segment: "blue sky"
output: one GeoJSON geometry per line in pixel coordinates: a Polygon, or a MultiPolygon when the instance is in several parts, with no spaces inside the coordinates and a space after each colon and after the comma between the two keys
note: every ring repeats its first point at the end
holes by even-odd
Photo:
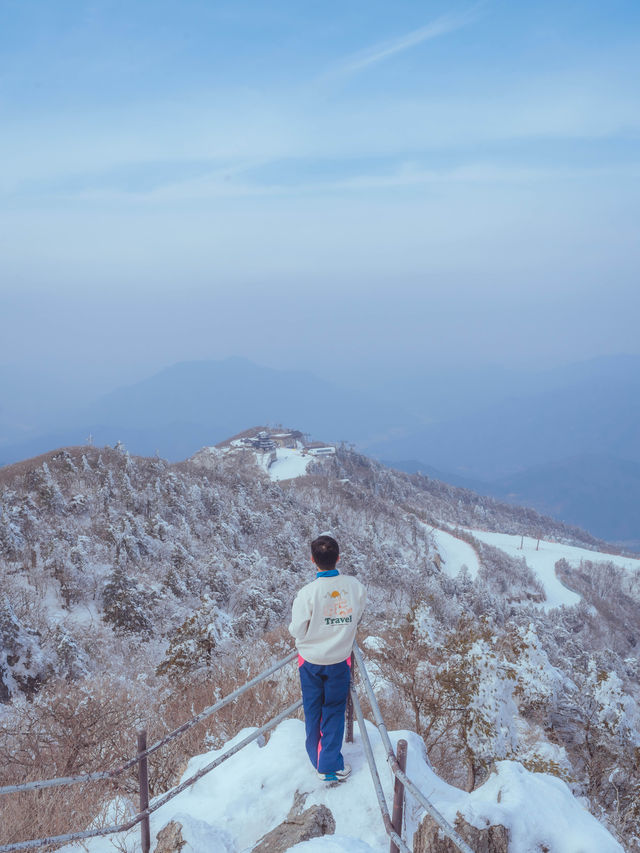
{"type": "Polygon", "coordinates": [[[79,360],[104,372],[147,371],[180,359],[246,355],[262,363],[360,371],[424,361],[560,363],[609,352],[638,352],[640,232],[640,5],[636,2],[312,2],[80,2],[0,0],[0,251],[2,257],[0,363],[57,361],[70,367],[79,360]],[[320,304],[330,308],[332,345],[310,343],[320,304]]]}

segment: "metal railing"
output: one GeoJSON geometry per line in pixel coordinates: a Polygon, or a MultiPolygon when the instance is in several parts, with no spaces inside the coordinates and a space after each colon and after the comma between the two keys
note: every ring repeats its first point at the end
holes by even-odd
{"type": "MultiPolygon", "coordinates": [[[[146,765],[148,757],[192,728],[295,659],[298,653],[294,651],[213,705],[207,708],[148,748],[145,739],[139,734],[137,755],[120,766],[109,770],[0,787],[0,795],[113,779],[130,769],[137,764],[140,769],[140,811],[126,822],[95,829],[24,841],[0,846],[0,853],[6,853],[77,841],[129,831],[141,823],[142,852],[150,853],[149,816],[233,755],[293,714],[302,706],[302,699],[298,700],[180,784],[148,804],[148,783],[146,779],[146,765]]],[[[356,644],[353,653],[366,695],[371,706],[391,771],[402,787],[409,791],[462,853],[473,853],[470,847],[409,778],[400,765],[394,751],[359,648],[356,644]]],[[[399,853],[412,853],[399,834],[400,826],[394,824],[390,816],[355,685],[352,680],[350,691],[351,704],[359,726],[364,751],[371,775],[385,830],[399,853]]]]}
{"type": "Polygon", "coordinates": [[[412,853],[406,845],[392,824],[378,771],[376,765],[364,718],[355,687],[352,682],[350,690],[356,717],[361,734],[364,752],[368,763],[386,833],[402,853],[412,853]]]}
{"type": "MultiPolygon", "coordinates": [[[[0,795],[22,791],[72,785],[95,781],[115,778],[135,766],[143,757],[147,757],[154,753],[236,699],[245,692],[258,684],[296,658],[298,653],[294,651],[213,705],[208,707],[181,726],[171,732],[151,746],[131,759],[121,766],[108,771],[97,772],[25,783],[17,785],[0,787],[0,795]]],[[[5,849],[0,846],[0,853],[5,849]]]]}
{"type": "MultiPolygon", "coordinates": [[[[364,688],[376,721],[376,725],[386,752],[388,763],[393,774],[435,821],[443,832],[456,846],[461,853],[473,853],[472,849],[409,778],[399,764],[392,745],[376,698],[367,672],[361,650],[355,643],[353,653],[364,688]]],[[[376,769],[374,780],[384,822],[387,833],[392,837],[387,825],[391,825],[387,806],[380,785],[380,793],[378,793],[379,777],[376,769]]],[[[362,714],[355,690],[352,685],[352,696],[360,729],[365,743],[366,731],[362,714]]],[[[370,745],[368,753],[365,746],[365,752],[373,777],[375,764],[369,759],[370,745]]],[[[398,846],[398,841],[394,838],[395,843],[403,853],[407,851],[406,845],[398,846]]]]}
{"type": "MultiPolygon", "coordinates": [[[[40,848],[45,846],[83,840],[128,831],[138,824],[142,824],[142,853],[149,852],[149,816],[158,809],[234,754],[290,716],[301,707],[303,701],[299,699],[267,723],[219,756],[207,766],[181,784],[155,800],[152,805],[148,806],[148,789],[140,791],[141,802],[145,806],[126,822],[96,829],[24,841],[0,846],[0,853],[10,853],[14,851],[40,848]]],[[[298,653],[294,651],[213,705],[207,708],[148,748],[140,751],[137,755],[120,766],[110,770],[24,783],[0,788],[0,795],[25,791],[73,785],[115,778],[136,765],[146,765],[147,757],[186,732],[295,659],[298,653]]]]}

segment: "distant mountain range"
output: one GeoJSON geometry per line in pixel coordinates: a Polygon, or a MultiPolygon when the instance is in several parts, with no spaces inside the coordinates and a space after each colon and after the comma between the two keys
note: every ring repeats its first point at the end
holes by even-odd
{"type": "Polygon", "coordinates": [[[383,441],[408,429],[417,429],[420,423],[416,416],[391,404],[384,404],[367,395],[301,371],[284,371],[258,366],[243,358],[230,358],[225,360],[178,363],[138,383],[118,389],[66,415],[65,424],[18,441],[0,443],[0,464],[4,465],[59,446],[84,444],[90,435],[95,444],[113,444],[120,440],[132,452],[142,455],[158,454],[172,461],[184,459],[204,446],[213,444],[256,424],[292,424],[301,430],[326,440],[354,442],[365,440],[383,441]]]}
{"type": "Polygon", "coordinates": [[[517,505],[529,506],[544,514],[588,530],[595,536],[640,552],[640,525],[638,517],[640,502],[640,464],[605,455],[585,455],[530,468],[520,473],[493,481],[475,479],[437,469],[414,460],[386,462],[390,466],[411,473],[421,473],[433,479],[439,480],[517,505]]]}
{"type": "MultiPolygon", "coordinates": [[[[58,409],[43,428],[25,427],[11,421],[11,402],[15,397],[25,408],[30,398],[25,382],[1,373],[3,407],[0,411],[0,466],[61,446],[86,443],[90,435],[96,445],[123,443],[132,452],[178,460],[257,423],[292,425],[315,437],[334,442],[345,441],[403,470],[421,470],[433,477],[489,495],[532,506],[562,520],[580,525],[601,537],[640,546],[640,522],[637,511],[640,495],[640,357],[621,356],[596,359],[551,371],[525,372],[504,369],[403,374],[365,390],[340,385],[341,377],[319,377],[300,371],[263,368],[241,358],[179,363],[137,383],[120,388],[74,410],[67,398],[64,417],[58,409]]],[[[47,389],[48,401],[55,397],[55,389],[47,389]]]]}
{"type": "MultiPolygon", "coordinates": [[[[501,399],[495,399],[496,389],[492,389],[493,401],[454,417],[448,416],[446,404],[440,403],[441,417],[401,436],[369,443],[367,452],[390,460],[417,459],[437,468],[471,478],[492,481],[519,473],[529,468],[577,456],[603,454],[640,463],[640,357],[620,357],[588,362],[571,371],[566,369],[549,377],[543,386],[539,376],[522,378],[518,389],[509,383],[509,390],[501,399]]],[[[457,396],[459,392],[453,386],[450,393],[457,396]]]]}
{"type": "MultiPolygon", "coordinates": [[[[518,385],[510,374],[504,383],[510,392],[500,399],[495,384],[488,389],[492,403],[453,418],[443,418],[402,436],[369,444],[366,451],[405,471],[421,470],[429,476],[515,503],[530,506],[569,523],[575,523],[604,538],[640,548],[640,520],[637,508],[640,504],[640,357],[623,356],[597,359],[549,373],[522,377],[518,385]]],[[[444,392],[441,386],[434,382],[436,398],[444,392]]]]}
{"type": "Polygon", "coordinates": [[[500,481],[501,493],[496,492],[495,497],[502,497],[512,503],[529,505],[553,517],[562,519],[568,523],[579,524],[598,536],[627,545],[636,549],[640,549],[640,525],[638,514],[640,503],[640,463],[604,455],[579,456],[530,469],[500,481]]]}

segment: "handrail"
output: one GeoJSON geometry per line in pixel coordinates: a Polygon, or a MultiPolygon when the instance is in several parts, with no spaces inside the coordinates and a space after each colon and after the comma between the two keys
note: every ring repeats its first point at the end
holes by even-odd
{"type": "Polygon", "coordinates": [[[399,765],[396,757],[376,698],[365,666],[363,655],[357,644],[354,644],[353,652],[367,697],[369,700],[384,747],[387,754],[387,760],[394,775],[415,798],[462,853],[473,853],[471,848],[409,778],[399,765]]]}
{"type": "Polygon", "coordinates": [[[396,845],[401,853],[412,853],[393,827],[375,761],[362,711],[355,687],[352,682],[350,689],[354,709],[361,734],[364,751],[368,763],[386,832],[396,845]]]}
{"type": "MultiPolygon", "coordinates": [[[[102,828],[9,844],[0,846],[0,853],[5,853],[109,835],[130,830],[165,804],[264,733],[272,729],[302,706],[301,698],[222,754],[191,777],[158,798],[149,807],[138,813],[125,823],[102,828]]],[[[123,765],[112,770],[38,781],[0,788],[0,794],[78,784],[116,777],[237,698],[294,659],[298,651],[293,651],[221,700],[207,708],[123,765]]],[[[425,809],[462,853],[474,853],[468,845],[407,776],[398,763],[368,675],[362,654],[358,646],[354,644],[353,651],[387,756],[387,760],[394,775],[425,809]]],[[[386,832],[401,853],[411,853],[392,825],[356,689],[352,682],[350,691],[362,738],[365,755],[368,763],[386,832]]]]}
{"type": "Polygon", "coordinates": [[[17,785],[0,787],[0,794],[14,793],[22,791],[72,785],[101,780],[115,778],[137,764],[143,758],[152,754],[237,698],[249,689],[259,683],[297,657],[297,651],[293,651],[286,657],[265,670],[245,684],[213,705],[208,707],[181,726],[169,733],[160,740],[119,767],[110,770],[78,775],[24,783],[17,785]]]}
{"type": "Polygon", "coordinates": [[[81,840],[128,831],[158,809],[250,743],[258,739],[263,733],[272,729],[302,706],[301,698],[291,705],[267,723],[243,739],[192,776],[154,801],[147,809],[138,813],[126,823],[97,829],[16,843],[0,846],[0,853],[10,853],[18,850],[33,849],[51,844],[81,840]]]}
{"type": "MultiPolygon", "coordinates": [[[[134,827],[167,802],[240,750],[277,725],[300,708],[302,704],[301,698],[234,746],[227,750],[189,779],[164,794],[149,807],[138,813],[125,823],[93,830],[69,833],[53,837],[29,840],[0,846],[0,853],[37,848],[52,844],[82,840],[127,831],[134,827]]],[[[227,696],[207,708],[123,765],[108,771],[101,771],[69,777],[59,777],[54,779],[42,780],[0,788],[0,794],[14,793],[27,790],[36,790],[114,778],[133,766],[231,702],[297,657],[297,651],[292,651],[287,656],[266,669],[227,696]]]]}

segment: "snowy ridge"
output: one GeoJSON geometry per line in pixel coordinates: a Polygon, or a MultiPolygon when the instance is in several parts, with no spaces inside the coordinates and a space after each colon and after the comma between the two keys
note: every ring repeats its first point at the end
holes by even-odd
{"type": "MultiPolygon", "coordinates": [[[[354,733],[354,744],[344,744],[345,759],[354,768],[348,781],[338,786],[327,786],[317,779],[304,750],[304,723],[293,718],[280,724],[262,749],[254,742],[151,815],[152,850],[159,831],[172,820],[182,823],[183,853],[248,853],[262,836],[286,819],[296,797],[304,799],[304,808],[323,803],[331,810],[336,822],[336,834],[301,843],[289,849],[298,853],[386,853],[389,847],[358,732],[354,733]]],[[[443,782],[429,766],[421,739],[410,730],[389,733],[395,749],[400,737],[408,741],[407,773],[451,824],[459,811],[476,828],[499,823],[510,829],[510,853],[533,853],[545,848],[556,853],[620,853],[624,850],[572,795],[564,781],[546,774],[528,772],[519,762],[501,761],[487,781],[470,794],[443,782]]],[[[138,829],[110,839],[95,839],[87,844],[88,853],[112,853],[115,844],[132,853],[140,851],[138,829]]],[[[393,776],[386,763],[383,744],[374,725],[366,723],[388,804],[393,798],[393,776]]],[[[214,750],[192,758],[182,778],[188,778],[254,730],[244,729],[221,750],[214,750]]],[[[406,799],[404,837],[409,845],[424,813],[410,796],[406,799]]]]}

